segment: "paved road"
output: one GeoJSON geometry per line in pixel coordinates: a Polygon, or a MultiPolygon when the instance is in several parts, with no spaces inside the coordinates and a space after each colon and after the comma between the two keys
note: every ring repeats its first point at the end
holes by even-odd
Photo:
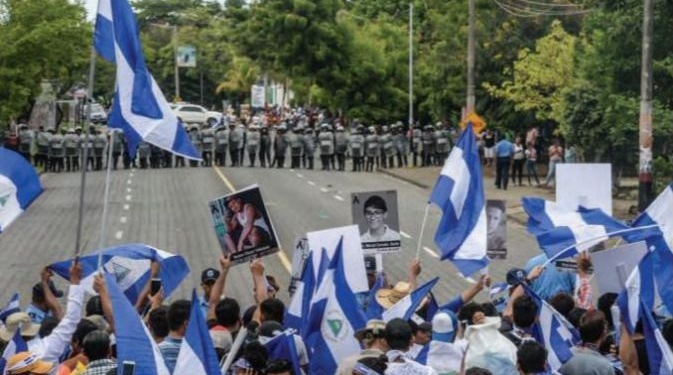
{"type": "MultiPolygon", "coordinates": [[[[175,293],[175,297],[188,297],[190,289],[199,284],[200,271],[205,267],[215,265],[220,250],[211,225],[207,204],[209,200],[228,193],[232,187],[239,189],[255,183],[259,184],[284,249],[292,249],[294,238],[307,232],[350,224],[351,218],[349,199],[351,192],[396,189],[398,193],[403,251],[384,256],[384,266],[393,282],[405,278],[407,265],[414,256],[422,219],[429,191],[383,174],[240,168],[203,168],[192,168],[151,170],[119,170],[112,173],[106,245],[134,242],[143,242],[168,251],[184,254],[192,269],[189,280],[175,293]]],[[[38,199],[0,238],[0,281],[5,288],[0,294],[0,304],[14,291],[22,291],[24,305],[28,301],[32,284],[38,280],[40,267],[52,262],[72,257],[75,239],[79,174],[46,174],[41,176],[45,191],[38,199]]],[[[435,291],[441,303],[467,287],[468,282],[458,276],[451,263],[439,261],[432,238],[439,219],[439,209],[431,207],[420,255],[423,266],[422,281],[440,274],[441,280],[435,291]]],[[[100,172],[88,173],[83,245],[89,251],[98,248],[104,187],[104,174],[100,172]]],[[[537,252],[533,241],[518,224],[511,224],[509,230],[510,260],[492,262],[490,273],[497,280],[502,280],[509,267],[520,265],[537,252]]],[[[250,274],[245,264],[233,269],[227,288],[228,293],[246,305],[252,303],[250,274]]],[[[273,256],[265,260],[267,273],[275,275],[285,290],[289,279],[287,258],[292,257],[289,253],[284,256],[273,256]]],[[[282,293],[281,298],[287,300],[287,293],[282,293]]]]}

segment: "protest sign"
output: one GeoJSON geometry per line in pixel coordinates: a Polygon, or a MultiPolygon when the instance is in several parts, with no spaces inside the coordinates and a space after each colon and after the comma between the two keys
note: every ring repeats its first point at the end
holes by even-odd
{"type": "Polygon", "coordinates": [[[331,259],[335,252],[339,240],[343,237],[343,258],[350,260],[345,265],[346,279],[353,293],[367,292],[369,290],[364,263],[364,257],[360,242],[360,238],[358,228],[356,225],[311,232],[307,233],[309,248],[314,253],[312,266],[316,275],[321,262],[322,252],[324,248],[327,256],[331,259]]]}
{"type": "Polygon", "coordinates": [[[579,205],[588,208],[599,208],[609,215],[612,215],[612,187],[611,164],[567,164],[561,163],[556,165],[556,201],[560,206],[565,208],[570,211],[575,211],[579,205]]]}
{"type": "Polygon", "coordinates": [[[251,259],[272,254],[279,250],[278,239],[263,201],[260,189],[256,184],[244,189],[224,196],[210,202],[210,209],[215,231],[223,253],[230,256],[233,264],[243,263],[251,259]]]}
{"type": "Polygon", "coordinates": [[[486,208],[487,220],[487,254],[490,259],[506,259],[507,255],[507,227],[506,200],[487,200],[486,208]]]}
{"type": "Polygon", "coordinates": [[[379,253],[400,251],[401,243],[399,229],[399,219],[397,199],[397,193],[395,190],[383,191],[351,193],[351,203],[352,223],[358,225],[362,247],[364,253],[379,253]]]}
{"type": "Polygon", "coordinates": [[[308,239],[305,237],[299,237],[295,239],[294,246],[294,250],[292,260],[291,275],[291,279],[289,284],[288,291],[292,296],[296,288],[296,283],[300,280],[301,276],[305,263],[310,251],[308,245],[308,239]]]}
{"type": "Polygon", "coordinates": [[[592,263],[595,270],[595,276],[598,289],[601,294],[611,292],[616,293],[620,293],[623,288],[627,278],[647,252],[647,246],[645,242],[637,242],[620,246],[610,249],[591,253],[592,263]]]}

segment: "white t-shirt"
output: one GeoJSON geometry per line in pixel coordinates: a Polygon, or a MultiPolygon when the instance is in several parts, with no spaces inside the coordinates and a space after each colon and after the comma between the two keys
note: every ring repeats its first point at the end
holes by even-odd
{"type": "Polygon", "coordinates": [[[385,375],[439,375],[436,371],[430,367],[419,363],[411,359],[404,353],[397,351],[391,351],[387,353],[389,359],[388,366],[385,372],[385,375]]]}
{"type": "Polygon", "coordinates": [[[399,233],[391,229],[386,225],[384,233],[381,237],[377,238],[372,236],[370,230],[367,231],[361,235],[361,243],[377,242],[394,241],[399,241],[400,237],[399,233]]]}

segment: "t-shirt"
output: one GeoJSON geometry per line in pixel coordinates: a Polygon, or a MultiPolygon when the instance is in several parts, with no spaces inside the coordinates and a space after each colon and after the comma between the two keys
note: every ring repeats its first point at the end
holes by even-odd
{"type": "MultiPolygon", "coordinates": [[[[538,296],[544,300],[548,300],[559,292],[564,292],[573,296],[575,289],[576,279],[575,275],[568,272],[559,271],[553,266],[550,267],[546,267],[545,271],[535,280],[531,283],[531,287],[538,296]]],[[[548,259],[545,254],[541,254],[528,261],[524,268],[527,274],[535,267],[539,265],[543,265],[548,259]]]]}
{"type": "Polygon", "coordinates": [[[161,353],[165,363],[167,367],[171,374],[173,373],[181,346],[182,342],[182,339],[172,338],[174,337],[167,336],[162,342],[158,344],[161,353]]]}
{"type": "Polygon", "coordinates": [[[489,148],[490,148],[494,147],[495,143],[495,136],[492,134],[485,134],[483,138],[484,142],[484,147],[489,148]]]}
{"type": "Polygon", "coordinates": [[[27,307],[26,311],[33,323],[37,324],[41,324],[43,320],[47,317],[52,316],[52,315],[51,311],[46,311],[46,312],[37,307],[32,304],[31,304],[27,307]]]}

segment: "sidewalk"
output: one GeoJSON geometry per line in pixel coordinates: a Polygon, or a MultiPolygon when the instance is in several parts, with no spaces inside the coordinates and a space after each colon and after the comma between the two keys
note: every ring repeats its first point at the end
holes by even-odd
{"type": "MultiPolygon", "coordinates": [[[[494,184],[495,172],[493,168],[484,168],[484,187],[486,199],[505,200],[507,205],[508,217],[514,221],[525,226],[528,219],[528,215],[523,210],[521,203],[521,198],[526,196],[531,197],[537,197],[552,201],[555,201],[555,191],[554,187],[546,188],[532,186],[528,186],[527,178],[525,173],[523,177],[523,186],[515,186],[510,183],[507,190],[496,189],[494,184]]],[[[409,167],[405,168],[379,169],[379,172],[407,182],[423,189],[428,190],[428,195],[433,187],[441,171],[441,167],[409,167]]],[[[613,216],[620,219],[633,218],[628,212],[632,205],[637,204],[636,200],[619,198],[613,198],[613,216]]],[[[541,182],[547,176],[538,171],[541,182]]],[[[622,182],[629,185],[633,181],[628,180],[622,182]]],[[[536,181],[532,181],[534,185],[536,181]]]]}

